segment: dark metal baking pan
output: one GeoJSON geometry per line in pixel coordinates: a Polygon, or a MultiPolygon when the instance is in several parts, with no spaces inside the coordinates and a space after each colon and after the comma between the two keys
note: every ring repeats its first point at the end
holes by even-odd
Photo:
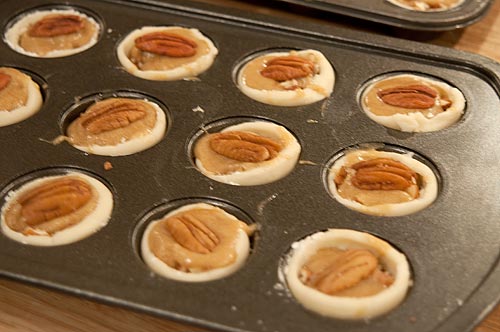
{"type": "Polygon", "coordinates": [[[280,1],[317,9],[324,11],[335,13],[375,22],[412,30],[433,31],[443,31],[456,29],[465,27],[478,21],[484,17],[493,3],[493,0],[465,0],[465,2],[458,6],[449,10],[432,12],[421,12],[402,8],[391,3],[386,0],[276,0],[280,1]]]}
{"type": "MultiPolygon", "coordinates": [[[[0,129],[0,182],[2,202],[9,184],[25,174],[52,167],[77,167],[104,179],[115,193],[115,207],[109,224],[94,235],[79,242],[61,247],[45,248],[22,245],[0,234],[0,275],[143,311],[172,319],[225,331],[303,331],[307,330],[443,332],[471,330],[498,301],[500,296],[500,202],[500,175],[497,168],[500,163],[500,67],[492,61],[479,56],[437,47],[338,29],[334,31],[324,26],[294,22],[188,2],[69,0],[65,4],[86,8],[100,17],[104,33],[96,45],[85,52],[65,58],[39,59],[18,54],[0,42],[1,66],[13,66],[38,74],[47,84],[45,103],[40,112],[23,122],[0,129]],[[412,267],[414,284],[403,303],[389,314],[370,321],[345,321],[322,317],[306,310],[284,292],[277,275],[279,261],[293,242],[307,235],[328,228],[346,228],[370,232],[390,242],[405,253],[412,267]],[[244,267],[226,279],[196,284],[175,282],[153,275],[142,262],[135,246],[143,217],[158,207],[180,199],[201,199],[211,199],[236,208],[261,226],[253,251],[244,267]],[[384,143],[417,153],[434,164],[441,177],[441,191],[433,205],[410,216],[387,218],[368,216],[347,209],[331,198],[324,186],[323,165],[344,148],[368,142],[384,143]],[[211,181],[193,168],[188,147],[191,139],[204,124],[235,116],[267,118],[284,125],[299,138],[302,148],[301,162],[287,177],[270,184],[253,187],[238,187],[211,181]],[[61,134],[65,112],[79,99],[101,92],[128,91],[155,97],[169,112],[171,121],[168,133],[162,141],[151,149],[126,157],[103,157],[86,154],[64,143],[56,146],[46,142],[61,134]],[[389,130],[371,121],[358,107],[357,89],[374,76],[395,71],[419,72],[440,78],[458,87],[467,98],[467,109],[459,123],[439,132],[414,134],[389,130]],[[280,48],[313,48],[322,51],[335,68],[336,84],[332,96],[321,102],[299,107],[268,106],[254,101],[243,95],[233,83],[233,69],[240,59],[261,49],[280,48]],[[212,67],[195,81],[157,82],[137,78],[122,70],[115,55],[116,44],[129,32],[144,25],[178,25],[196,27],[213,40],[220,52],[212,67]],[[114,165],[112,171],[104,171],[103,163],[108,160],[114,165]],[[192,111],[200,105],[204,113],[192,111]]],[[[43,4],[53,4],[53,0],[8,0],[0,3],[0,21],[3,27],[18,13],[43,4]]]]}

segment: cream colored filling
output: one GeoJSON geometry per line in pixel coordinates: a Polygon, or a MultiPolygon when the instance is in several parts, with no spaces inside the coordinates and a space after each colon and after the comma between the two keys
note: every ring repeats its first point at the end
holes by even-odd
{"type": "Polygon", "coordinates": [[[10,76],[11,80],[7,86],[0,91],[0,111],[11,111],[23,106],[26,105],[28,98],[28,85],[31,80],[31,78],[25,74],[13,68],[1,67],[0,69],[0,73],[6,74],[10,76]]]}
{"type": "MultiPolygon", "coordinates": [[[[226,157],[212,150],[210,146],[210,141],[211,135],[209,134],[200,138],[196,143],[194,150],[195,158],[199,160],[207,171],[217,174],[230,174],[236,172],[248,171],[248,170],[260,167],[265,164],[268,164],[272,162],[274,158],[261,162],[243,162],[226,157]]],[[[282,140],[278,141],[272,137],[268,137],[283,147],[286,145],[286,141],[282,140]]],[[[224,132],[230,132],[229,130],[224,132]]]]}
{"type": "Polygon", "coordinates": [[[106,225],[110,218],[113,207],[113,196],[109,189],[102,183],[93,177],[76,172],[71,172],[64,175],[46,177],[41,177],[27,183],[15,191],[10,191],[6,197],[4,205],[1,210],[0,223],[0,227],[3,234],[11,239],[24,244],[39,246],[54,246],[63,245],[75,242],[89,236],[106,225]],[[12,230],[7,224],[5,218],[6,212],[16,200],[27,192],[49,181],[63,178],[68,176],[74,177],[89,183],[92,187],[92,197],[96,197],[97,203],[96,208],[86,215],[77,223],[71,226],[51,234],[41,230],[27,229],[26,235],[22,233],[12,230]]]}
{"type": "MultiPolygon", "coordinates": [[[[34,37],[29,35],[29,26],[27,31],[20,35],[19,40],[19,44],[25,51],[36,54],[40,56],[44,56],[52,51],[61,50],[67,50],[76,49],[88,44],[94,39],[97,32],[97,28],[95,23],[91,23],[88,19],[82,17],[84,24],[84,28],[74,33],[50,37],[34,37]]],[[[44,18],[58,15],[60,14],[51,14],[44,16],[44,18]]]]}
{"type": "MultiPolygon", "coordinates": [[[[314,255],[310,257],[306,264],[302,268],[300,272],[300,280],[306,285],[314,288],[315,280],[313,279],[336,264],[339,257],[347,251],[334,247],[320,248],[314,255]]],[[[362,297],[374,295],[386,289],[393,281],[392,276],[379,265],[369,276],[361,280],[357,284],[328,295],[333,295],[343,297],[362,297]]]]}
{"type": "MultiPolygon", "coordinates": [[[[96,209],[99,195],[96,189],[89,183],[86,184],[91,188],[92,196],[88,202],[77,210],[69,214],[49,220],[40,224],[33,226],[28,225],[21,214],[22,212],[23,206],[14,198],[5,211],[3,211],[3,217],[7,226],[16,232],[22,233],[25,235],[40,235],[44,236],[48,234],[53,234],[75,225],[82,221],[96,209]]],[[[86,181],[77,176],[68,176],[65,178],[78,180],[86,182],[86,181]]],[[[43,185],[48,182],[42,182],[39,184],[43,185]]],[[[33,190],[37,188],[36,187],[31,189],[33,190]]]]}
{"type": "Polygon", "coordinates": [[[112,146],[148,134],[152,130],[156,123],[157,117],[156,109],[149,103],[143,100],[136,99],[116,98],[110,98],[99,102],[91,106],[68,126],[67,135],[73,145],[88,147],[93,145],[108,146],[112,146]],[[90,133],[83,125],[84,120],[83,115],[89,112],[92,112],[94,107],[98,104],[102,106],[103,105],[115,102],[121,100],[127,100],[127,102],[133,101],[134,102],[142,105],[141,109],[145,109],[147,113],[146,116],[125,126],[96,134],[90,133]]]}
{"type": "Polygon", "coordinates": [[[188,29],[176,28],[174,29],[165,30],[165,32],[176,34],[194,41],[197,45],[195,55],[187,57],[171,57],[152,53],[139,50],[137,47],[133,46],[127,55],[132,62],[141,70],[170,70],[196,61],[200,58],[210,53],[210,48],[208,44],[205,40],[198,38],[188,29]]]}
{"type": "MultiPolygon", "coordinates": [[[[349,178],[339,186],[336,187],[341,197],[358,202],[364,205],[369,206],[384,204],[399,203],[408,202],[414,199],[415,197],[407,191],[395,190],[366,190],[360,189],[356,187],[351,184],[349,178]]],[[[413,188],[417,186],[411,187],[413,188]]]]}
{"type": "Polygon", "coordinates": [[[391,116],[397,114],[405,114],[419,112],[423,114],[427,118],[431,118],[441,113],[446,111],[442,106],[443,102],[451,102],[451,99],[446,90],[445,90],[440,86],[434,84],[430,81],[426,81],[412,77],[408,75],[385,79],[374,84],[366,94],[363,101],[365,107],[369,108],[370,112],[379,116],[391,116]],[[377,93],[382,90],[399,87],[403,87],[416,84],[428,86],[432,88],[438,92],[435,103],[431,108],[425,109],[413,109],[394,106],[384,103],[377,93]]]}
{"type": "MultiPolygon", "coordinates": [[[[248,87],[261,90],[278,90],[283,91],[294,90],[296,87],[301,89],[310,88],[319,93],[327,95],[325,89],[316,85],[311,84],[313,75],[307,76],[302,78],[289,80],[284,82],[279,82],[273,79],[261,75],[261,71],[265,69],[267,65],[267,62],[279,56],[264,55],[256,58],[248,62],[241,70],[241,79],[248,87]]],[[[316,64],[316,69],[318,69],[318,59],[316,59],[315,55],[311,53],[305,53],[299,54],[295,51],[291,51],[288,55],[301,57],[311,61],[316,64]]]]}
{"type": "Polygon", "coordinates": [[[374,159],[380,157],[377,151],[374,150],[361,155],[353,153],[347,155],[344,166],[347,172],[347,176],[344,181],[344,182],[337,186],[337,191],[341,197],[360,203],[366,206],[373,206],[375,205],[401,203],[408,202],[418,198],[419,188],[418,184],[414,184],[405,190],[372,190],[360,189],[352,184],[351,180],[356,171],[349,167],[361,161],[374,159]]]}
{"type": "Polygon", "coordinates": [[[207,271],[228,266],[234,263],[237,259],[237,255],[235,247],[238,236],[239,230],[243,230],[250,235],[253,231],[253,229],[241,221],[232,218],[221,210],[217,209],[209,209],[197,208],[178,213],[168,217],[173,218],[188,215],[199,220],[215,234],[219,242],[211,252],[204,254],[195,252],[188,249],[176,241],[168,230],[166,226],[167,219],[162,220],[153,226],[148,238],[149,248],[154,255],[169,266],[177,270],[185,272],[200,272],[207,271]]]}

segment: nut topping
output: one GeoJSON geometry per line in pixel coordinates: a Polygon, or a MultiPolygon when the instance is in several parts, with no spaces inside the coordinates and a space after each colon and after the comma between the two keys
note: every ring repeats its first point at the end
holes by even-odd
{"type": "Polygon", "coordinates": [[[342,167],[336,175],[334,179],[335,184],[337,185],[341,185],[345,180],[348,174],[345,168],[346,167],[342,167]]]}
{"type": "Polygon", "coordinates": [[[351,166],[356,172],[352,179],[352,184],[360,189],[371,190],[404,190],[416,183],[417,174],[401,162],[386,158],[377,158],[375,159],[359,162],[351,166]]]}
{"type": "Polygon", "coordinates": [[[90,186],[84,181],[77,179],[59,179],[47,182],[22,195],[18,200],[19,204],[22,206],[21,215],[27,225],[33,227],[56,218],[63,217],[76,211],[87,203],[91,199],[92,195],[90,186]]]}
{"type": "Polygon", "coordinates": [[[244,162],[260,162],[272,159],[277,156],[281,148],[280,144],[273,140],[272,139],[246,132],[236,131],[231,131],[229,132],[213,134],[210,139],[210,148],[215,152],[228,158],[244,162]]]}
{"type": "Polygon", "coordinates": [[[382,271],[381,269],[376,269],[374,273],[373,274],[374,279],[378,282],[386,287],[387,287],[394,283],[395,279],[390,273],[386,271],[382,271]]]}
{"type": "MultiPolygon", "coordinates": [[[[307,280],[307,284],[326,294],[332,295],[343,290],[353,287],[371,275],[378,268],[378,259],[370,251],[363,249],[349,249],[341,254],[330,264],[326,266],[318,273],[312,273],[307,280]]],[[[320,262],[315,262],[320,264],[320,262]]]]}
{"type": "Polygon", "coordinates": [[[10,75],[4,73],[0,73],[0,91],[1,91],[8,86],[11,80],[12,79],[10,75]]]}
{"type": "Polygon", "coordinates": [[[155,32],[143,35],[135,40],[135,46],[142,51],[148,52],[160,55],[172,57],[189,57],[195,55],[197,46],[196,42],[180,35],[162,31],[164,32],[155,32]]]}
{"type": "Polygon", "coordinates": [[[430,87],[419,84],[411,85],[379,90],[376,95],[385,103],[392,106],[411,109],[425,109],[430,108],[435,105],[435,100],[438,95],[437,91],[430,87]]]}
{"type": "Polygon", "coordinates": [[[314,74],[314,63],[307,59],[301,57],[295,56],[285,56],[274,58],[268,61],[265,69],[260,72],[262,76],[272,79],[279,82],[287,81],[293,79],[297,79],[306,77],[314,74]]]}
{"type": "Polygon", "coordinates": [[[145,106],[139,101],[123,99],[115,99],[96,103],[86,111],[80,115],[82,119],[82,125],[86,130],[92,134],[99,134],[103,132],[125,127],[145,117],[147,113],[145,106]]]}
{"type": "Polygon", "coordinates": [[[450,106],[451,108],[452,102],[449,100],[445,99],[441,99],[440,101],[440,105],[443,110],[445,110],[449,108],[450,106]]]}
{"type": "Polygon", "coordinates": [[[178,243],[185,248],[194,252],[202,254],[207,254],[213,251],[215,247],[219,244],[219,240],[217,237],[202,221],[191,215],[185,213],[181,215],[169,218],[166,223],[167,229],[175,240],[178,243]]]}
{"type": "MultiPolygon", "coordinates": [[[[359,189],[370,190],[404,190],[417,183],[417,174],[412,170],[401,162],[386,158],[377,158],[359,162],[351,166],[351,168],[356,171],[351,180],[353,185],[359,189]]],[[[334,180],[337,185],[341,185],[347,176],[347,172],[343,166],[334,180]]]]}
{"type": "Polygon", "coordinates": [[[34,37],[54,37],[62,35],[65,35],[77,32],[84,28],[84,23],[83,19],[79,16],[75,15],[64,15],[49,15],[36,22],[28,31],[29,36],[34,37]]]}

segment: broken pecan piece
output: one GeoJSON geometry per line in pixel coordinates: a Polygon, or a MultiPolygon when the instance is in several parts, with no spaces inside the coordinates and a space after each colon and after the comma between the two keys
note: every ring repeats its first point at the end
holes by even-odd
{"type": "Polygon", "coordinates": [[[351,168],[357,171],[351,179],[353,186],[366,190],[404,190],[415,184],[417,180],[417,174],[412,170],[401,162],[386,158],[377,158],[359,162],[351,166],[351,168]]]}
{"type": "Polygon", "coordinates": [[[419,84],[415,85],[411,85],[392,88],[384,89],[377,92],[377,96],[385,103],[392,106],[410,109],[425,109],[430,108],[435,105],[435,100],[439,93],[434,88],[419,84]]]}
{"type": "Polygon", "coordinates": [[[132,100],[121,98],[114,99],[110,99],[98,102],[92,106],[79,116],[82,118],[82,125],[86,130],[92,134],[96,134],[128,126],[128,125],[145,117],[147,114],[146,106],[140,101],[132,100]]]}
{"type": "Polygon", "coordinates": [[[212,134],[209,141],[210,147],[213,151],[219,154],[232,159],[244,162],[260,162],[272,159],[277,156],[277,155],[281,149],[281,145],[273,140],[272,139],[247,132],[235,131],[212,134]]]}
{"type": "Polygon", "coordinates": [[[297,56],[285,56],[281,57],[277,57],[272,59],[267,62],[267,66],[260,72],[262,76],[272,79],[279,82],[306,77],[314,74],[314,63],[307,59],[297,56]]]}
{"type": "Polygon", "coordinates": [[[185,248],[194,252],[202,254],[207,254],[213,251],[219,242],[218,237],[200,220],[195,217],[188,214],[187,212],[181,215],[169,218],[166,222],[166,228],[175,240],[178,243],[185,248]]]}
{"type": "Polygon", "coordinates": [[[46,182],[24,194],[18,198],[18,202],[22,206],[21,215],[27,225],[32,227],[57,218],[73,213],[89,202],[92,196],[90,185],[83,181],[78,179],[66,179],[62,178],[46,182]]]}
{"type": "Polygon", "coordinates": [[[395,280],[394,276],[392,276],[389,272],[385,271],[383,271],[380,269],[376,269],[374,273],[373,274],[374,279],[378,282],[386,287],[387,287],[393,284],[395,280]]]}
{"type": "Polygon", "coordinates": [[[420,1],[429,6],[429,9],[435,9],[446,8],[451,4],[447,4],[446,1],[438,0],[422,0],[420,1]]]}
{"type": "Polygon", "coordinates": [[[32,37],[52,37],[74,33],[79,31],[84,28],[84,23],[83,19],[79,16],[75,15],[69,15],[60,14],[56,15],[49,15],[43,18],[32,25],[28,31],[28,35],[32,37]]]}
{"type": "Polygon", "coordinates": [[[449,100],[445,99],[441,99],[440,101],[440,105],[443,110],[447,110],[450,106],[451,108],[452,102],[449,100]]]}
{"type": "Polygon", "coordinates": [[[310,277],[310,282],[311,286],[324,293],[331,295],[346,289],[352,288],[360,282],[370,276],[375,271],[378,266],[378,259],[369,250],[361,249],[349,249],[343,253],[331,264],[322,271],[320,273],[314,274],[310,277]]]}
{"type": "Polygon", "coordinates": [[[10,75],[4,73],[0,73],[0,91],[7,87],[11,81],[11,79],[12,79],[10,75]]]}
{"type": "Polygon", "coordinates": [[[348,175],[346,170],[344,166],[342,166],[338,173],[336,175],[334,181],[336,185],[341,185],[345,180],[347,176],[348,175]]]}
{"type": "Polygon", "coordinates": [[[165,56],[174,57],[189,57],[195,55],[197,46],[196,42],[177,34],[163,31],[158,32],[154,32],[143,35],[135,40],[135,45],[139,50],[165,56]]]}

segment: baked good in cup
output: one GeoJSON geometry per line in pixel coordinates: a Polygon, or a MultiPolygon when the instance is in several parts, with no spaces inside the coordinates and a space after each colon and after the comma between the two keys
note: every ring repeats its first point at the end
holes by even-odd
{"type": "Polygon", "coordinates": [[[42,105],[43,101],[39,85],[34,82],[30,76],[16,69],[8,67],[0,67],[0,127],[10,125],[24,120],[39,111],[42,105]]]}
{"type": "Polygon", "coordinates": [[[213,63],[218,51],[212,41],[201,33],[198,29],[173,26],[155,27],[147,26],[133,31],[120,42],[117,48],[117,55],[120,62],[126,71],[135,76],[145,79],[171,81],[169,80],[192,79],[206,71],[213,63]]]}
{"type": "Polygon", "coordinates": [[[56,246],[75,242],[89,236],[107,224],[113,208],[113,197],[108,187],[95,178],[80,172],[72,171],[65,174],[36,178],[24,184],[19,188],[8,193],[1,211],[1,228],[4,235],[16,241],[26,244],[40,246],[56,246]]]}
{"type": "Polygon", "coordinates": [[[409,74],[396,74],[377,79],[366,87],[362,93],[360,103],[366,115],[376,122],[390,128],[407,132],[427,132],[440,130],[451,126],[461,118],[465,108],[465,99],[462,93],[456,88],[444,82],[421,75],[409,74]]]}
{"type": "Polygon", "coordinates": [[[414,158],[412,154],[407,154],[369,149],[353,149],[334,162],[328,174],[328,187],[330,192],[338,202],[351,209],[367,214],[381,216],[399,216],[411,214],[426,208],[436,199],[438,191],[438,184],[436,176],[431,168],[414,158]]]}
{"type": "Polygon", "coordinates": [[[164,277],[178,281],[191,282],[203,282],[223,278],[237,271],[245,263],[250,251],[249,235],[253,233],[255,228],[246,224],[222,209],[213,205],[204,202],[185,205],[170,212],[160,219],[153,221],[147,226],[141,241],[141,252],[143,260],[151,270],[164,277]]]}
{"type": "Polygon", "coordinates": [[[356,320],[369,319],[387,313],[399,305],[404,299],[411,282],[410,269],[405,256],[385,241],[367,233],[345,229],[330,229],[324,232],[318,232],[292,245],[292,251],[289,255],[284,267],[284,274],[289,289],[298,302],[306,308],[322,315],[342,319],[356,320]]]}
{"type": "Polygon", "coordinates": [[[237,74],[237,86],[244,94],[253,99],[266,104],[281,106],[297,106],[310,104],[328,98],[333,90],[335,78],[334,72],[330,63],[322,53],[316,50],[307,49],[298,51],[296,50],[264,53],[252,58],[242,65],[237,74]]]}
{"type": "Polygon", "coordinates": [[[96,44],[100,33],[100,26],[92,17],[73,9],[53,9],[47,10],[33,11],[23,15],[5,32],[5,38],[10,47],[18,52],[29,56],[36,57],[50,58],[67,56],[82,52],[96,44]]]}
{"type": "Polygon", "coordinates": [[[70,123],[66,131],[67,139],[75,148],[92,154],[114,156],[130,155],[147,149],[158,143],[164,136],[166,129],[166,114],[156,103],[144,99],[124,98],[109,98],[97,102],[89,107],[70,123]]]}
{"type": "Polygon", "coordinates": [[[248,186],[266,184],[277,180],[289,174],[297,163],[301,149],[300,145],[295,137],[284,127],[267,121],[249,121],[227,127],[217,133],[208,133],[200,137],[195,143],[193,151],[196,166],[201,173],[214,180],[228,184],[248,186]]]}
{"type": "Polygon", "coordinates": [[[390,2],[400,7],[411,10],[422,11],[430,11],[428,12],[436,11],[440,11],[449,10],[454,8],[462,4],[466,0],[387,0],[390,2]]]}

